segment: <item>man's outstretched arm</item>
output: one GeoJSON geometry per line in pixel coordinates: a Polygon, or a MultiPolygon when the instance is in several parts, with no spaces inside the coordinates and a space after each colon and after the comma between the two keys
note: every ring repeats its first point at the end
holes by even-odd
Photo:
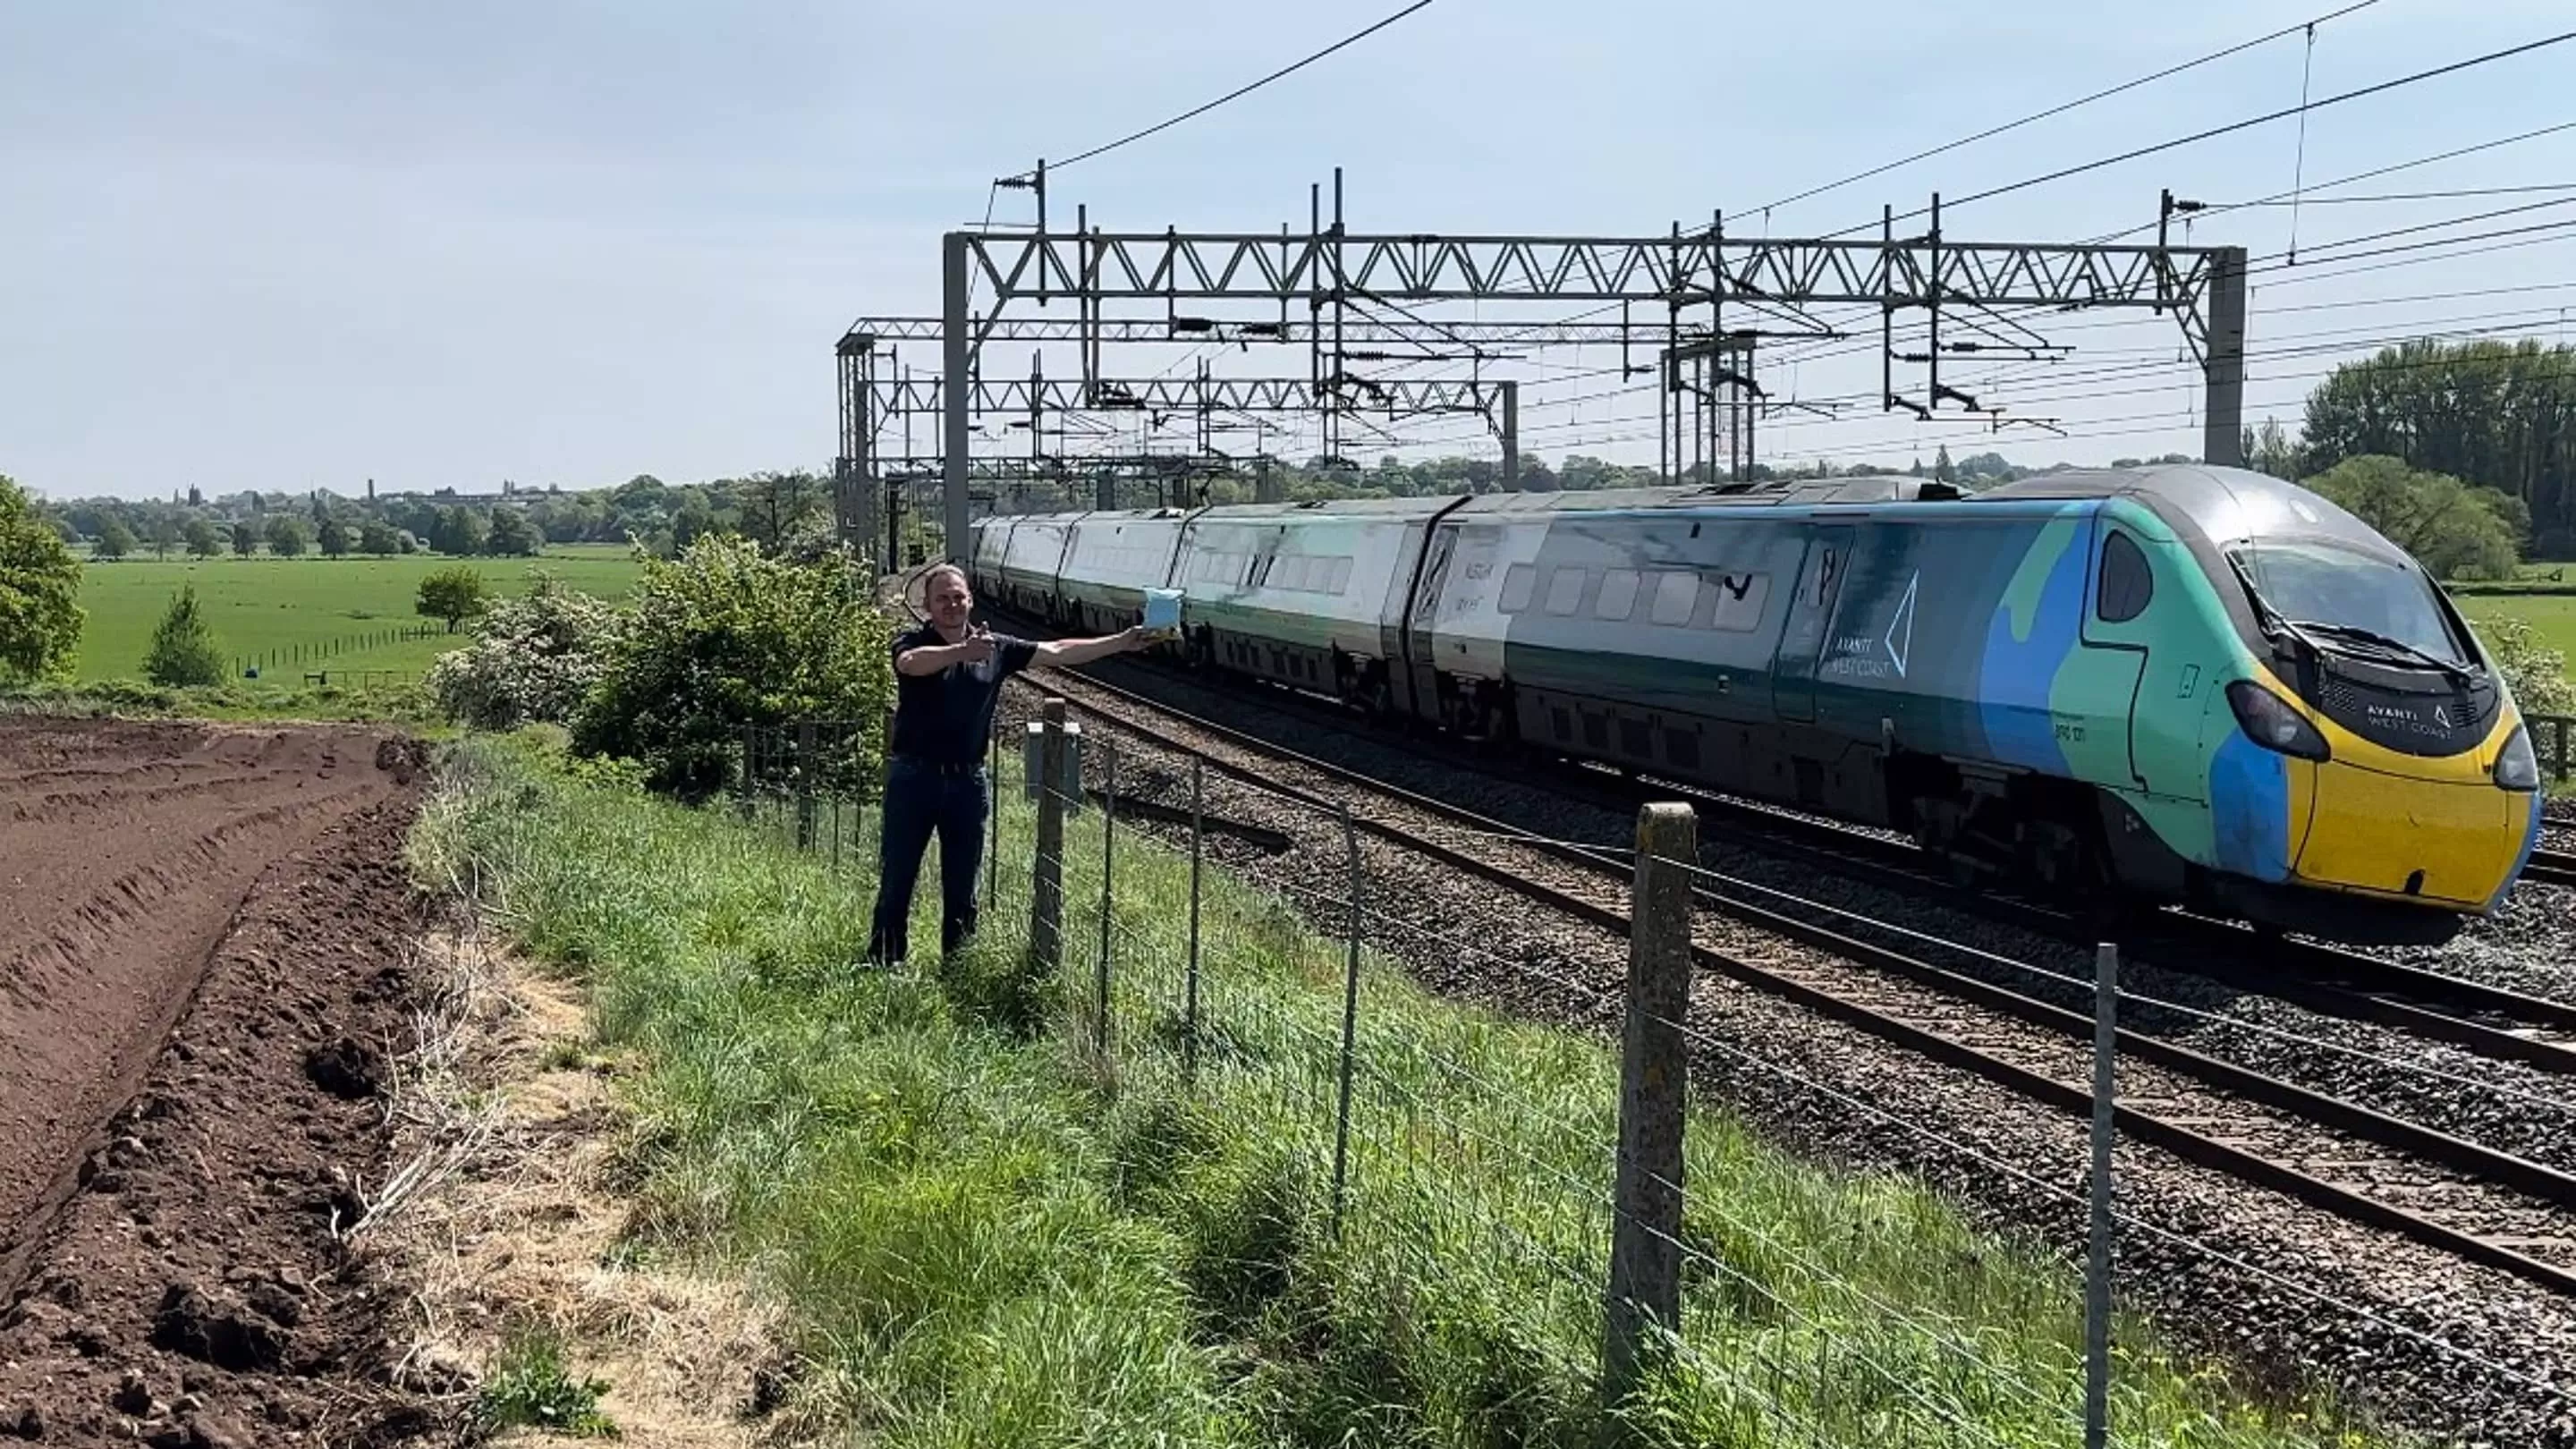
{"type": "Polygon", "coordinates": [[[1079,665],[1103,657],[1146,647],[1155,642],[1156,635],[1139,626],[1111,635],[1087,639],[1046,641],[1034,644],[1034,663],[1059,666],[1079,665]]]}

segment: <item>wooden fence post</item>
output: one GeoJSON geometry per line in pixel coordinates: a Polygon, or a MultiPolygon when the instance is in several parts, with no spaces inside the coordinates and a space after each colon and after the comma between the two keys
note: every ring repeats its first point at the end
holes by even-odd
{"type": "Polygon", "coordinates": [[[799,723],[796,737],[798,794],[796,832],[796,843],[799,850],[812,850],[815,838],[816,797],[815,761],[818,753],[817,726],[814,721],[807,720],[799,723]]]}
{"type": "Polygon", "coordinates": [[[1680,1249],[1683,1202],[1683,1138],[1686,1067],[1683,1045],[1692,960],[1692,889],[1687,864],[1696,864],[1696,817],[1687,805],[1657,802],[1641,808],[1637,824],[1627,994],[1603,1373],[1605,1402],[1617,1407],[1637,1389],[1651,1351],[1649,1334],[1679,1329],[1680,1249]]]}

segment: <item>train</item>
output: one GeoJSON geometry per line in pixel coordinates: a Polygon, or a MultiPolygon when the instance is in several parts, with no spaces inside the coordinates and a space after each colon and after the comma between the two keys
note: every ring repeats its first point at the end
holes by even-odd
{"type": "Polygon", "coordinates": [[[1910,836],[1964,886],[2005,883],[2124,910],[2170,905],[2348,944],[2437,944],[2505,902],[2537,843],[2543,799],[2533,741],[2496,663],[2439,585],[2404,551],[2325,497],[2241,468],[2179,465],[2057,471],[1974,492],[1911,477],[1873,476],[1589,492],[1537,492],[990,516],[975,522],[965,562],[976,595],[1010,613],[1072,632],[1109,632],[1139,621],[1148,587],[1183,592],[1182,630],[1163,648],[1193,668],[1290,687],[1474,748],[1583,760],[1910,836]]]}

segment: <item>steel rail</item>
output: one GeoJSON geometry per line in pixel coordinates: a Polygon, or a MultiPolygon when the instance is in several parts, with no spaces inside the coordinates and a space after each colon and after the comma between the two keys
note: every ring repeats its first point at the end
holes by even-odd
{"type": "MultiPolygon", "coordinates": [[[[2157,1062],[2217,1088],[2557,1204],[2576,1204],[2576,1176],[2122,1029],[2119,1048],[2137,1060],[2157,1062]]],[[[2576,1297],[2576,1273],[2134,1108],[2115,1107],[2122,1129],[2195,1163],[2289,1195],[2342,1217],[2399,1233],[2428,1246],[2576,1297]]],[[[1727,952],[1694,944],[1697,964],[1973,1074],[2070,1115],[2090,1115],[2091,1092],[1727,952]]],[[[1618,879],[1629,868],[1618,852],[1537,839],[1500,821],[1188,713],[1080,671],[1062,671],[1086,687],[1243,749],[1278,759],[1438,818],[1618,879]]],[[[2090,1039],[2092,1019],[1870,943],[1703,890],[1699,894],[1728,917],[1958,995],[2062,1035],[2090,1039]]],[[[1630,928],[1626,912],[1529,879],[1509,867],[1356,812],[1352,821],[1359,830],[1622,935],[1630,928]]],[[[1071,706],[1292,801],[1329,813],[1342,803],[1278,781],[1155,727],[1068,695],[1071,706]]]]}
{"type": "Polygon", "coordinates": [[[2565,886],[2576,886],[2576,851],[2536,849],[2526,866],[2524,878],[2533,882],[2565,886]]]}

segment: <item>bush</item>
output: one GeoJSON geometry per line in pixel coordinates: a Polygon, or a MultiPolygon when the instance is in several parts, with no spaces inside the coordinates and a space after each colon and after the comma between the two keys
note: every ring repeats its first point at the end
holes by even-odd
{"type": "Polygon", "coordinates": [[[488,586],[480,573],[470,566],[459,565],[435,570],[422,579],[417,590],[415,609],[419,615],[443,619],[449,632],[454,633],[464,619],[484,612],[489,600],[488,586]]]}
{"type": "Polygon", "coordinates": [[[837,766],[839,787],[864,795],[875,778],[892,681],[886,621],[870,604],[865,576],[844,554],[804,566],[766,557],[747,539],[707,536],[694,541],[675,561],[646,560],[628,620],[610,645],[602,676],[573,722],[574,749],[580,754],[621,756],[643,762],[649,788],[697,803],[727,784],[745,725],[772,726],[806,719],[848,721],[860,727],[837,766]]]}
{"type": "Polygon", "coordinates": [[[155,630],[144,664],[145,677],[152,683],[166,687],[206,686],[221,683],[226,672],[223,656],[212,633],[201,614],[191,584],[186,584],[173,600],[155,630]]]}
{"type": "Polygon", "coordinates": [[[76,600],[83,575],[80,565],[58,533],[38,513],[27,496],[10,478],[0,473],[0,682],[69,678],[84,622],[76,600]]]}
{"type": "Polygon", "coordinates": [[[499,602],[490,611],[476,644],[441,655],[423,681],[442,714],[471,728],[500,731],[536,722],[567,723],[598,678],[619,613],[606,601],[566,588],[552,576],[539,572],[528,595],[499,602]]]}
{"type": "Polygon", "coordinates": [[[2571,687],[2566,675],[2566,660],[2563,651],[2544,647],[2527,619],[2504,614],[2483,619],[2476,626],[2477,634],[2505,677],[2519,708],[2530,714],[2576,714],[2576,687],[2571,687]]]}

